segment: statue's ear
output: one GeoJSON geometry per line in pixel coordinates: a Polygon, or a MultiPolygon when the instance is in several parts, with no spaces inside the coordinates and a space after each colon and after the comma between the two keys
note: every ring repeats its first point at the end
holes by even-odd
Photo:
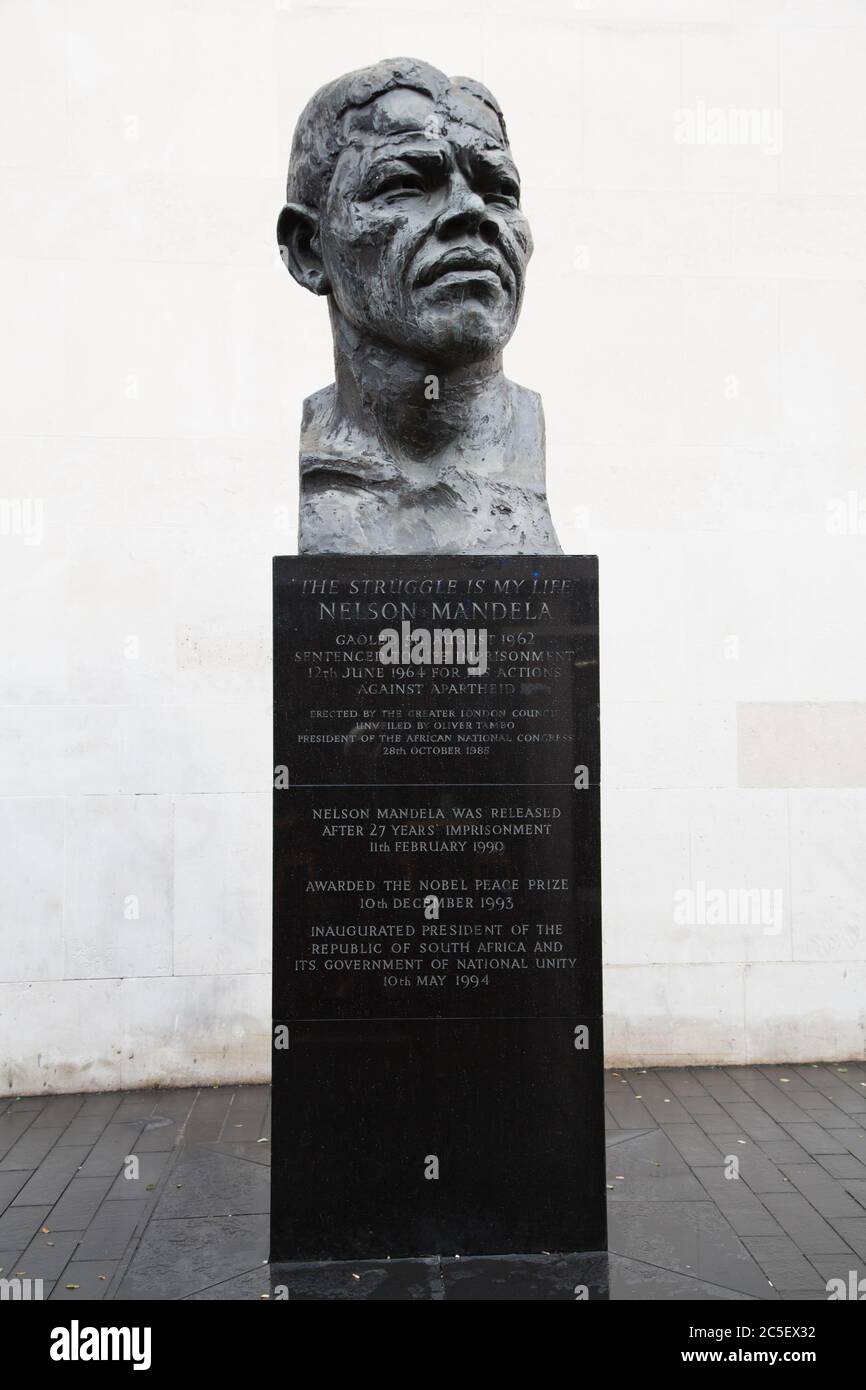
{"type": "Polygon", "coordinates": [[[318,214],[314,210],[299,204],[286,204],[280,213],[277,225],[277,236],[281,257],[296,281],[317,295],[324,295],[330,293],[330,286],[325,272],[320,250],[318,214]]]}

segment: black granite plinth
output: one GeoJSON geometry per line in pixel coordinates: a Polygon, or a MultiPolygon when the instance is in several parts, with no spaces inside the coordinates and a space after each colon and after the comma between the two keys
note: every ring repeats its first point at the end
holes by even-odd
{"type": "Polygon", "coordinates": [[[491,1256],[270,1264],[269,1271],[270,1297],[275,1300],[312,1301],[603,1301],[609,1300],[609,1273],[607,1252],[589,1252],[580,1254],[491,1256]]]}
{"type": "Polygon", "coordinates": [[[271,1259],[276,1263],[603,1250],[605,1243],[602,1078],[597,565],[591,557],[304,557],[274,561],[274,1041],[271,1259]]]}

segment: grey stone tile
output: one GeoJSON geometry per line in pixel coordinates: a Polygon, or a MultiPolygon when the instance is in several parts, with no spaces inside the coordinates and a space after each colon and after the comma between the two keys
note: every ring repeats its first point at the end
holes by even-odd
{"type": "Polygon", "coordinates": [[[91,1150],[82,1166],[81,1175],[88,1177],[115,1177],[122,1169],[125,1159],[134,1152],[135,1145],[143,1126],[143,1121],[129,1121],[116,1123],[112,1120],[106,1127],[101,1137],[91,1150]]]}
{"type": "Polygon", "coordinates": [[[739,1160],[739,1175],[758,1196],[767,1191],[791,1191],[791,1184],[782,1172],[766,1155],[758,1142],[733,1134],[714,1136],[714,1141],[726,1157],[733,1156],[739,1160]]]}
{"type": "Polygon", "coordinates": [[[139,1224],[151,1204],[142,1198],[137,1201],[104,1201],[86,1230],[76,1253],[78,1258],[85,1261],[122,1259],[139,1224]]]}
{"type": "Polygon", "coordinates": [[[0,1249],[7,1251],[14,1250],[23,1251],[40,1228],[44,1223],[50,1209],[48,1204],[36,1206],[10,1206],[0,1217],[0,1249]]]}
{"type": "Polygon", "coordinates": [[[825,1070],[822,1064],[798,1064],[789,1070],[790,1075],[800,1077],[807,1086],[817,1089],[825,1089],[827,1085],[831,1083],[832,1079],[825,1070]]]}
{"type": "Polygon", "coordinates": [[[739,1291],[763,1299],[767,1293],[767,1281],[744,1244],[734,1233],[713,1202],[707,1201],[623,1202],[611,1204],[609,1215],[611,1252],[665,1269],[675,1271],[714,1285],[739,1291]]]}
{"type": "Polygon", "coordinates": [[[799,1118],[800,1122],[808,1121],[811,1117],[813,1111],[827,1108],[827,1098],[820,1092],[811,1089],[810,1091],[803,1091],[791,1092],[791,1096],[802,1113],[799,1118]]]}
{"type": "Polygon", "coordinates": [[[182,1298],[201,1291],[235,1275],[248,1272],[266,1259],[268,1252],[268,1220],[264,1215],[182,1219],[150,1219],[117,1292],[117,1298],[123,1300],[142,1298],[168,1300],[182,1298]]]}
{"type": "Polygon", "coordinates": [[[607,1148],[611,1148],[616,1147],[619,1143],[639,1137],[646,1133],[654,1133],[658,1131],[654,1130],[615,1130],[606,1132],[605,1143],[607,1148]]]}
{"type": "Polygon", "coordinates": [[[866,1216],[861,1218],[849,1219],[834,1219],[832,1225],[836,1231],[860,1258],[866,1260],[866,1216]]]}
{"type": "Polygon", "coordinates": [[[62,1133],[62,1127],[37,1126],[33,1123],[8,1151],[0,1164],[0,1175],[11,1170],[27,1170],[34,1171],[54,1146],[62,1133]]]}
{"type": "Polygon", "coordinates": [[[849,1087],[844,1090],[834,1093],[832,1100],[833,1106],[851,1116],[858,1116],[862,1126],[866,1121],[866,1089],[853,1090],[849,1087]]]}
{"type": "Polygon", "coordinates": [[[132,1092],[124,1094],[118,1107],[112,1117],[112,1123],[125,1123],[133,1121],[146,1122],[153,1113],[157,1105],[158,1094],[155,1090],[141,1092],[132,1092]]]}
{"type": "Polygon", "coordinates": [[[780,1293],[780,1299],[783,1301],[800,1302],[819,1301],[826,1301],[828,1295],[826,1291],[820,1292],[813,1290],[803,1290],[795,1292],[785,1291],[780,1293]]]}
{"type": "Polygon", "coordinates": [[[843,1083],[844,1090],[835,1092],[834,1097],[835,1103],[842,1105],[842,1096],[846,1094],[857,1099],[862,1102],[866,1095],[866,1068],[861,1064],[852,1065],[848,1063],[844,1072],[837,1072],[838,1079],[843,1083]]]}
{"type": "Polygon", "coordinates": [[[850,1180],[866,1181],[866,1164],[849,1152],[841,1154],[825,1155],[819,1156],[817,1160],[824,1169],[833,1177],[843,1181],[850,1180]]]}
{"type": "Polygon", "coordinates": [[[38,1128],[44,1126],[52,1128],[63,1128],[75,1118],[82,1106],[82,1096],[75,1094],[48,1097],[34,1121],[34,1127],[38,1128]]]}
{"type": "MultiPolygon", "coordinates": [[[[219,1142],[208,1146],[209,1151],[215,1153],[222,1153],[231,1157],[240,1157],[265,1167],[270,1167],[271,1161],[271,1145],[269,1137],[253,1141],[249,1140],[223,1143],[219,1142]]],[[[184,1152],[193,1152],[191,1146],[185,1146],[184,1152]]],[[[628,1137],[634,1137],[635,1131],[628,1131],[628,1137]]]]}
{"type": "MultiPolygon", "coordinates": [[[[815,1256],[811,1257],[811,1261],[825,1282],[831,1279],[842,1279],[846,1287],[846,1293],[850,1292],[850,1286],[858,1284],[866,1275],[866,1270],[854,1252],[849,1251],[845,1254],[815,1256]]],[[[864,1287],[859,1293],[866,1293],[866,1287],[864,1287]]]]}
{"type": "Polygon", "coordinates": [[[616,1146],[607,1154],[608,1183],[613,1187],[608,1192],[609,1203],[615,1205],[619,1202],[676,1200],[683,1201],[702,1201],[706,1197],[703,1188],[682,1159],[667,1136],[657,1130],[616,1146]]]}
{"type": "Polygon", "coordinates": [[[765,1079],[760,1079],[748,1085],[744,1082],[744,1089],[747,1089],[754,1102],[774,1120],[780,1123],[786,1122],[808,1122],[809,1116],[796,1102],[793,1098],[765,1079]]]}
{"type": "Polygon", "coordinates": [[[818,1163],[797,1165],[786,1165],[783,1170],[793,1185],[824,1218],[860,1217],[864,1214],[857,1201],[818,1163]]]}
{"type": "Polygon", "coordinates": [[[121,1091],[95,1091],[84,1097],[77,1115],[101,1115],[107,1124],[125,1096],[121,1091]]]}
{"type": "Polygon", "coordinates": [[[0,1159],[4,1158],[34,1121],[34,1112],[15,1110],[11,1108],[0,1118],[0,1159]]]}
{"type": "Polygon", "coordinates": [[[87,1157],[87,1148],[74,1146],[64,1147],[55,1146],[16,1197],[15,1204],[31,1206],[43,1204],[54,1205],[87,1157]]]}
{"type": "Polygon", "coordinates": [[[681,1097],[684,1106],[693,1117],[715,1117],[722,1118],[726,1124],[729,1123],[729,1117],[717,1100],[705,1093],[699,1096],[681,1097]]]}
{"type": "Polygon", "coordinates": [[[665,1124],[662,1129],[686,1163],[693,1167],[703,1165],[721,1165],[724,1157],[716,1144],[709,1140],[699,1125],[692,1123],[665,1124]]]}
{"type": "Polygon", "coordinates": [[[709,1094],[723,1105],[730,1103],[745,1103],[749,1101],[748,1093],[722,1068],[717,1071],[706,1075],[700,1073],[699,1077],[709,1094]]]}
{"type": "Polygon", "coordinates": [[[51,1210],[43,1224],[48,1225],[51,1230],[73,1230],[81,1232],[85,1231],[105,1198],[111,1185],[111,1179],[74,1177],[55,1206],[51,1210]]]}
{"type": "Polygon", "coordinates": [[[705,1088],[698,1078],[687,1068],[672,1068],[670,1069],[658,1069],[657,1073],[671,1092],[684,1102],[691,1098],[704,1099],[709,1098],[705,1088]]]}
{"type": "Polygon", "coordinates": [[[133,1171],[125,1166],[110,1186],[109,1201],[134,1201],[149,1198],[149,1192],[153,1192],[168,1168],[172,1157],[171,1153],[161,1152],[150,1152],[142,1153],[136,1148],[133,1155],[138,1161],[138,1177],[126,1177],[127,1171],[133,1171]]]}
{"type": "MultiPolygon", "coordinates": [[[[700,1113],[694,1114],[693,1119],[715,1142],[715,1136],[721,1134],[729,1134],[734,1126],[730,1115],[720,1108],[720,1114],[708,1114],[700,1113]]],[[[741,1138],[747,1138],[743,1134],[741,1138]]]]}
{"type": "Polygon", "coordinates": [[[646,1130],[656,1127],[652,1116],[641,1100],[636,1099],[634,1094],[630,1092],[627,1088],[623,1088],[621,1095],[609,1094],[607,1098],[608,1107],[617,1125],[622,1129],[646,1130]]]}
{"type": "Polygon", "coordinates": [[[251,1085],[236,1088],[231,1106],[226,1118],[220,1138],[224,1141],[239,1140],[256,1140],[261,1137],[268,1108],[268,1087],[251,1085]]]}
{"type": "Polygon", "coordinates": [[[860,1215],[866,1215],[866,1181],[859,1179],[843,1179],[840,1184],[844,1191],[848,1193],[854,1199],[861,1209],[860,1215]]]}
{"type": "Polygon", "coordinates": [[[672,1094],[658,1076],[652,1072],[641,1078],[641,1085],[636,1090],[636,1098],[640,1096],[640,1102],[650,1114],[657,1124],[688,1123],[692,1117],[679,1100],[672,1094]]]}
{"type": "Polygon", "coordinates": [[[266,1167],[242,1158],[234,1158],[222,1153],[198,1153],[180,1156],[159,1199],[156,1214],[159,1219],[177,1217],[204,1217],[265,1214],[269,1211],[269,1174],[266,1167]]]}
{"type": "MultiPolygon", "coordinates": [[[[866,1164],[866,1134],[848,1129],[828,1131],[829,1137],[838,1141],[839,1147],[833,1152],[849,1152],[866,1164]]],[[[823,1160],[823,1152],[819,1157],[823,1160]]]]}
{"type": "Polygon", "coordinates": [[[808,1123],[786,1124],[785,1128],[790,1136],[804,1149],[811,1155],[816,1155],[843,1152],[846,1146],[832,1134],[824,1130],[815,1122],[808,1123]]]}
{"type": "Polygon", "coordinates": [[[185,1128],[185,1140],[190,1143],[207,1142],[214,1142],[219,1139],[231,1102],[232,1094],[231,1087],[217,1087],[199,1091],[185,1128]]]}
{"type": "Polygon", "coordinates": [[[79,1238],[78,1232],[52,1232],[45,1234],[39,1230],[21,1256],[18,1265],[29,1277],[55,1280],[65,1267],[77,1245],[79,1238]]]}
{"type": "Polygon", "coordinates": [[[267,1301],[276,1297],[272,1291],[271,1265],[263,1263],[254,1270],[223,1280],[212,1286],[187,1296],[186,1301],[267,1301]]]}
{"type": "Polygon", "coordinates": [[[815,1268],[797,1248],[789,1237],[746,1237],[745,1244],[774,1287],[781,1292],[788,1292],[813,1290],[822,1291],[826,1283],[815,1268]]]}
{"type": "Polygon", "coordinates": [[[752,1192],[743,1179],[728,1179],[720,1165],[709,1168],[697,1168],[694,1173],[701,1181],[708,1195],[716,1204],[738,1236],[767,1236],[784,1234],[782,1229],[757,1196],[752,1192]]]}
{"type": "Polygon", "coordinates": [[[198,1093],[194,1090],[173,1092],[160,1092],[154,1111],[148,1119],[136,1146],[136,1152],[166,1152],[176,1146],[192,1113],[198,1093]]]}
{"type": "Polygon", "coordinates": [[[57,1142],[61,1146],[81,1146],[86,1145],[91,1148],[99,1139],[108,1121],[108,1117],[104,1115],[79,1114],[66,1126],[57,1142]]]}
{"type": "Polygon", "coordinates": [[[845,1249],[845,1243],[835,1230],[819,1215],[806,1199],[796,1192],[786,1194],[774,1193],[764,1194],[762,1200],[767,1208],[802,1252],[807,1256],[821,1254],[833,1254],[845,1249]]]}
{"type": "Polygon", "coordinates": [[[109,1092],[107,1093],[92,1093],[85,1095],[79,1112],[79,1116],[92,1116],[99,1115],[105,1117],[107,1122],[120,1105],[122,1098],[122,1092],[109,1092]]]}
{"type": "Polygon", "coordinates": [[[7,1172],[0,1172],[0,1211],[4,1210],[10,1204],[32,1175],[32,1170],[14,1170],[7,1172]]]}
{"type": "Polygon", "coordinates": [[[825,1106],[833,1106],[849,1114],[863,1116],[866,1111],[866,1085],[861,1085],[857,1070],[850,1065],[843,1071],[831,1071],[824,1068],[820,1069],[813,1083],[823,1098],[825,1106]]]}
{"type": "Polygon", "coordinates": [[[758,1147],[776,1165],[784,1163],[804,1163],[810,1160],[809,1153],[792,1139],[758,1142],[758,1147]]]}
{"type": "Polygon", "coordinates": [[[811,1110],[809,1118],[825,1129],[858,1129],[862,1130],[865,1117],[861,1114],[854,1115],[846,1113],[839,1107],[825,1105],[823,1108],[811,1110]]]}
{"type": "MultiPolygon", "coordinates": [[[[610,1301],[756,1301],[757,1296],[710,1284],[684,1274],[615,1255],[610,1255],[610,1301]]],[[[762,1299],[775,1301],[778,1297],[767,1282],[762,1299]]]]}
{"type": "Polygon", "coordinates": [[[745,1135],[756,1140],[782,1140],[786,1138],[786,1132],[758,1105],[752,1100],[745,1102],[724,1102],[725,1107],[738,1128],[742,1129],[745,1135]]]}
{"type": "Polygon", "coordinates": [[[88,1302],[101,1300],[105,1298],[110,1286],[111,1280],[118,1266],[118,1261],[84,1261],[73,1259],[62,1272],[62,1276],[56,1281],[50,1296],[50,1301],[88,1302]]]}

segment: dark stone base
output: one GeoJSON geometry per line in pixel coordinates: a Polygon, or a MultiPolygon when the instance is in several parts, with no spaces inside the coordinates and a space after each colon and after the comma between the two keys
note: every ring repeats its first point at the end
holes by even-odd
{"type": "Polygon", "coordinates": [[[609,1297],[608,1258],[607,1252],[485,1256],[270,1264],[271,1300],[308,1301],[372,1300],[400,1301],[606,1301],[609,1297]]]}

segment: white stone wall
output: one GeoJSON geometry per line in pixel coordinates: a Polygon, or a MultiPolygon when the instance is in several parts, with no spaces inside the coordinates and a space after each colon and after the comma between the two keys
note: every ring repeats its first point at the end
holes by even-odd
{"type": "Polygon", "coordinates": [[[862,0],[456,0],[294,4],[289,0],[5,0],[0,7],[0,650],[0,1090],[10,1092],[265,1079],[269,1068],[269,558],[294,549],[296,445],[301,398],[332,378],[325,308],[290,282],[276,255],[274,225],[294,117],[320,82],[383,56],[405,52],[487,81],[506,109],[537,244],[523,320],[506,362],[511,376],[545,395],[552,504],[566,550],[600,554],[602,596],[605,924],[608,1058],[618,1064],[862,1057],[866,1003],[866,390],[866,6],[862,0]],[[731,922],[739,890],[764,890],[765,921],[731,922]]]}

